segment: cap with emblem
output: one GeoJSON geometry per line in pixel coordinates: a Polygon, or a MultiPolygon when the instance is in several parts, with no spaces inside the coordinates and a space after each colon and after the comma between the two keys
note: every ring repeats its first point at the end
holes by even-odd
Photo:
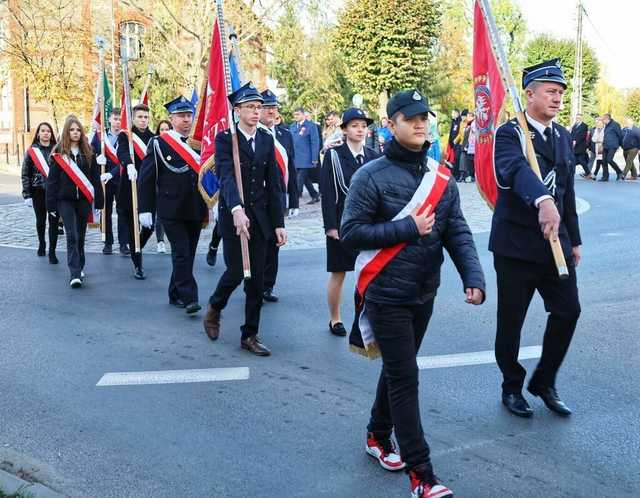
{"type": "Polygon", "coordinates": [[[406,118],[410,118],[419,114],[427,114],[436,115],[429,109],[428,99],[415,89],[412,89],[399,92],[393,95],[388,102],[386,108],[388,117],[393,117],[397,112],[401,112],[406,118]]]}
{"type": "Polygon", "coordinates": [[[229,101],[233,106],[237,106],[243,103],[254,101],[263,102],[263,97],[258,91],[254,85],[250,80],[249,82],[239,88],[228,96],[229,101]]]}
{"type": "Polygon", "coordinates": [[[194,113],[195,109],[193,104],[190,100],[183,96],[180,96],[170,102],[166,103],[164,106],[167,110],[169,114],[183,113],[187,112],[194,113]]]}
{"type": "Polygon", "coordinates": [[[267,89],[265,91],[261,92],[261,95],[263,99],[263,105],[266,106],[275,106],[275,107],[279,106],[279,103],[276,96],[271,90],[267,89]]]}
{"type": "Polygon", "coordinates": [[[559,84],[565,89],[568,87],[561,67],[559,58],[554,58],[523,69],[522,84],[524,90],[528,85],[534,81],[547,82],[553,82],[559,84]]]}
{"type": "Polygon", "coordinates": [[[356,108],[351,107],[345,110],[342,117],[341,128],[346,128],[349,122],[357,119],[366,121],[367,126],[372,125],[373,121],[371,118],[367,117],[363,110],[356,108]]]}

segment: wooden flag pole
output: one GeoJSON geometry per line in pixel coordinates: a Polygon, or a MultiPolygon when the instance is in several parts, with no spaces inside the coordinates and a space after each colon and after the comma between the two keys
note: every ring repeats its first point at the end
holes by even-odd
{"type": "MultiPolygon", "coordinates": [[[[511,97],[518,123],[524,133],[526,148],[526,156],[530,166],[539,179],[542,181],[542,176],[535,152],[524,110],[505,52],[501,42],[495,21],[490,7],[489,0],[479,0],[479,2],[484,19],[488,29],[490,38],[502,77],[511,97]]],[[[549,240],[554,260],[558,273],[560,279],[565,279],[569,277],[569,272],[562,248],[557,233],[553,233],[549,240]]]]}
{"type": "MultiPolygon", "coordinates": [[[[128,139],[129,151],[131,159],[131,164],[135,165],[135,153],[133,144],[132,133],[131,109],[130,104],[128,66],[128,59],[122,58],[124,103],[128,129],[126,131],[128,139]]],[[[140,240],[140,231],[138,213],[137,183],[135,180],[131,180],[132,209],[134,229],[134,249],[136,253],[141,253],[140,240]]]]}
{"type": "MultiPolygon", "coordinates": [[[[98,96],[100,123],[100,146],[101,154],[104,158],[105,152],[105,120],[106,116],[104,114],[105,107],[104,96],[104,71],[105,67],[104,62],[104,54],[105,40],[99,36],[96,40],[99,51],[99,71],[98,96]]],[[[101,230],[101,238],[102,242],[106,242],[106,212],[106,184],[101,181],[101,185],[103,192],[103,198],[105,200],[101,214],[100,226],[101,230]]],[[[101,167],[101,173],[103,176],[106,172],[106,165],[102,164],[101,167]]]]}
{"type": "MultiPolygon", "coordinates": [[[[234,167],[234,174],[241,203],[244,205],[244,200],[238,142],[236,127],[233,115],[233,108],[229,103],[229,128],[232,140],[232,151],[234,167]]],[[[232,94],[229,60],[229,52],[227,47],[224,21],[223,4],[223,0],[216,0],[217,8],[217,20],[220,33],[225,74],[225,79],[226,95],[232,94]]],[[[248,239],[246,235],[241,232],[240,237],[244,280],[247,280],[251,278],[250,260],[249,253],[248,239]]]]}

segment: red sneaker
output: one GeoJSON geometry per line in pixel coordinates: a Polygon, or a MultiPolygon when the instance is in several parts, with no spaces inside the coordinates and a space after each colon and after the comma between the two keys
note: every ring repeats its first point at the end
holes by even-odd
{"type": "Polygon", "coordinates": [[[423,473],[419,474],[413,471],[409,471],[412,494],[411,495],[412,498],[453,498],[453,493],[446,486],[442,485],[435,475],[432,473],[423,473]]]}
{"type": "Polygon", "coordinates": [[[368,432],[367,439],[366,452],[373,457],[377,459],[380,465],[385,469],[389,471],[398,471],[404,469],[406,465],[402,460],[399,453],[390,437],[378,440],[375,437],[373,433],[368,432]]]}

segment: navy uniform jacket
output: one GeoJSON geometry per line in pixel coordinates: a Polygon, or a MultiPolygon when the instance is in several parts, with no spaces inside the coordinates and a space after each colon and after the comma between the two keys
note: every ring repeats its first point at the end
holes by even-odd
{"type": "Polygon", "coordinates": [[[553,123],[554,155],[550,146],[532,125],[528,128],[533,137],[533,144],[543,177],[550,188],[540,181],[529,165],[523,150],[523,137],[518,122],[514,119],[498,127],[496,133],[494,151],[494,165],[498,187],[498,195],[493,217],[489,246],[489,250],[499,255],[532,262],[545,263],[554,262],[549,242],[545,240],[538,223],[538,211],[534,203],[536,199],[544,195],[553,195],[561,218],[559,236],[568,264],[572,261],[571,251],[572,247],[581,245],[581,241],[576,207],[574,185],[575,164],[570,134],[563,127],[553,123]]]}
{"type": "Polygon", "coordinates": [[[171,147],[162,137],[154,137],[147,146],[147,153],[140,167],[138,179],[138,192],[139,212],[157,212],[157,216],[161,219],[173,220],[196,221],[202,222],[207,216],[207,208],[198,190],[198,174],[171,147]]]}
{"type": "MultiPolygon", "coordinates": [[[[132,210],[131,182],[127,174],[127,165],[131,163],[131,158],[128,137],[126,133],[122,132],[118,135],[117,146],[117,154],[123,169],[115,168],[110,171],[115,178],[119,175],[123,176],[118,189],[117,198],[118,208],[124,210],[132,210]]],[[[147,146],[147,152],[151,140],[155,135],[148,129],[142,132],[133,126],[132,132],[139,136],[147,146]]],[[[134,151],[134,164],[138,173],[140,172],[142,162],[134,151]]],[[[139,208],[139,212],[143,212],[139,208]]]]}
{"type": "MultiPolygon", "coordinates": [[[[255,137],[255,153],[250,146],[241,131],[237,132],[241,169],[245,213],[250,221],[250,231],[260,229],[265,239],[272,239],[275,229],[284,227],[283,207],[281,199],[282,193],[282,183],[275,157],[273,138],[269,132],[258,128],[255,137]]],[[[231,133],[227,130],[217,134],[215,141],[216,145],[216,167],[220,182],[220,193],[218,206],[220,227],[223,237],[236,237],[231,208],[241,204],[234,173],[231,133]]]]}
{"type": "MultiPolygon", "coordinates": [[[[105,167],[105,171],[112,174],[112,178],[109,182],[117,189],[120,179],[120,166],[114,163],[105,152],[105,156],[107,160],[107,163],[105,167]]],[[[101,155],[101,141],[98,133],[94,133],[93,138],[92,136],[91,146],[96,156],[101,155]]],[[[114,147],[117,155],[120,133],[116,140],[114,147]]],[[[110,138],[107,132],[107,141],[110,138]]]]}
{"type": "MultiPolygon", "coordinates": [[[[343,144],[328,150],[325,154],[320,174],[320,190],[322,194],[322,212],[325,232],[332,229],[339,230],[346,197],[334,175],[334,170],[332,162],[332,154],[331,150],[335,150],[338,155],[344,180],[344,186],[348,188],[351,182],[351,178],[358,168],[358,166],[355,159],[345,140],[343,144]]],[[[364,159],[364,164],[380,156],[376,151],[368,147],[363,147],[364,159]]]]}
{"type": "Polygon", "coordinates": [[[299,198],[297,182],[297,176],[295,164],[295,152],[291,133],[286,125],[281,124],[275,127],[277,137],[278,141],[282,144],[286,151],[288,156],[288,169],[289,179],[288,184],[286,187],[286,192],[288,195],[289,201],[288,205],[290,209],[295,209],[299,208],[299,198]]]}
{"type": "Polygon", "coordinates": [[[292,135],[295,152],[295,167],[298,169],[309,169],[315,167],[314,162],[317,162],[319,152],[321,147],[320,140],[316,124],[306,119],[301,125],[295,121],[290,127],[290,132],[292,135]]]}

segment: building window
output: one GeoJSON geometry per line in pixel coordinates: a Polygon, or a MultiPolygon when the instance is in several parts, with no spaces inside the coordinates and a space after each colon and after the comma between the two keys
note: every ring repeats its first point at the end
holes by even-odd
{"type": "Polygon", "coordinates": [[[142,54],[142,39],[145,29],[141,23],[127,21],[120,24],[120,47],[121,57],[133,60],[139,59],[142,54]]]}

